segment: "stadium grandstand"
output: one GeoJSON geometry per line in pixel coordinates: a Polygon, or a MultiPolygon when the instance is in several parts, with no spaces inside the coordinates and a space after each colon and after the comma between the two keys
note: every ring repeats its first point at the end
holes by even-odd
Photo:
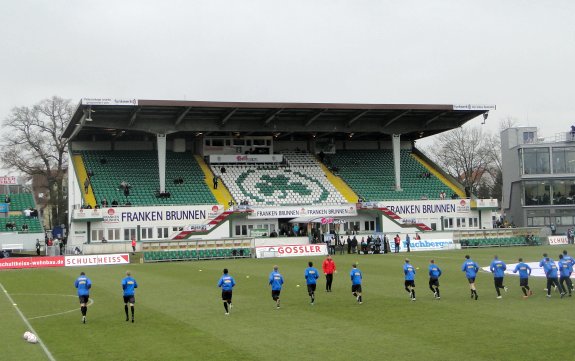
{"type": "MultiPolygon", "coordinates": [[[[448,239],[467,246],[475,245],[480,230],[493,228],[493,211],[498,208],[497,200],[478,200],[416,148],[416,141],[460,126],[495,107],[490,105],[421,105],[289,103],[256,103],[84,98],[79,104],[63,136],[70,140],[71,169],[69,187],[70,245],[83,247],[86,252],[116,251],[124,249],[129,241],[136,239],[147,260],[214,258],[251,255],[254,247],[285,242],[292,244],[310,244],[332,236],[338,240],[347,235],[420,234],[429,240],[448,239]]],[[[522,235],[504,236],[520,240],[522,235]]]]}

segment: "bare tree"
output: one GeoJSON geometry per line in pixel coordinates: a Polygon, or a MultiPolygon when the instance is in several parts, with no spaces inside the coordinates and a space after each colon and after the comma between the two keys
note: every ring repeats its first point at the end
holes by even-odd
{"type": "MultiPolygon", "coordinates": [[[[458,180],[471,192],[476,192],[485,177],[492,175],[494,143],[493,136],[484,133],[481,127],[468,128],[464,127],[460,127],[453,130],[438,135],[436,142],[426,151],[432,159],[449,174],[458,180]]],[[[497,173],[493,172],[493,178],[497,173]]]]}
{"type": "Polygon", "coordinates": [[[60,138],[73,114],[74,108],[69,100],[54,96],[29,107],[24,106],[13,108],[10,115],[4,120],[4,133],[1,141],[3,146],[0,152],[0,160],[5,168],[15,170],[31,177],[38,175],[45,177],[49,188],[49,198],[48,203],[51,207],[53,225],[66,223],[66,206],[64,191],[64,177],[67,171],[67,147],[68,139],[60,138]]]}

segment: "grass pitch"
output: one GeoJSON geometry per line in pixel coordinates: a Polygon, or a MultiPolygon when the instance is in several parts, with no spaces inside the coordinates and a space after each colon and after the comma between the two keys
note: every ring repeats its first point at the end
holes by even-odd
{"type": "MultiPolygon", "coordinates": [[[[321,271],[322,258],[250,259],[144,264],[132,264],[129,268],[139,284],[136,294],[136,323],[125,322],[120,282],[128,267],[117,266],[1,271],[0,282],[56,360],[352,360],[357,359],[428,360],[538,360],[570,356],[571,320],[575,297],[560,299],[556,292],[550,300],[544,296],[545,279],[531,278],[529,282],[536,295],[523,300],[517,277],[507,276],[504,280],[510,291],[497,300],[491,274],[481,273],[477,279],[479,301],[471,300],[467,282],[460,267],[467,253],[481,266],[487,266],[495,254],[508,263],[515,263],[519,256],[526,261],[538,261],[544,251],[556,259],[562,247],[516,247],[437,252],[417,252],[409,254],[412,264],[419,268],[416,278],[417,301],[412,302],[403,288],[403,265],[406,254],[372,255],[334,255],[338,271],[334,278],[333,293],[324,293],[325,279],[320,278],[314,307],[310,305],[303,274],[309,260],[321,271]],[[82,270],[93,282],[87,323],[83,325],[73,283],[82,270]],[[225,317],[217,282],[225,266],[236,279],[231,315],[225,317]],[[286,280],[281,296],[282,308],[276,311],[266,280],[275,263],[286,280]],[[364,274],[363,286],[364,302],[359,306],[351,294],[349,274],[352,263],[357,261],[364,274]],[[432,257],[443,271],[441,279],[441,301],[435,300],[427,285],[427,267],[432,257]]],[[[42,346],[25,343],[21,335],[28,329],[5,294],[0,298],[0,339],[3,345],[0,358],[4,360],[48,360],[42,346]]]]}

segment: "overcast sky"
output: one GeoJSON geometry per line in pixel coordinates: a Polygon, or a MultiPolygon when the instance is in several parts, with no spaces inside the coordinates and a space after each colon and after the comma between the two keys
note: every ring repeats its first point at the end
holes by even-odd
{"type": "MultiPolygon", "coordinates": [[[[382,103],[497,104],[497,111],[491,112],[486,125],[496,130],[500,119],[513,116],[523,125],[539,126],[544,137],[567,131],[575,119],[575,1],[487,0],[395,1],[371,0],[242,0],[219,1],[173,0],[84,0],[3,0],[0,16],[0,119],[5,119],[13,106],[30,105],[55,94],[78,102],[83,97],[119,97],[145,99],[382,103]]],[[[470,124],[480,124],[482,119],[476,119],[470,124]]]]}

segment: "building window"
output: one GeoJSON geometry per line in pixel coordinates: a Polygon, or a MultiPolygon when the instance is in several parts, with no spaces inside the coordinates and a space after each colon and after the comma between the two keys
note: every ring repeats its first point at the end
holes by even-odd
{"type": "Polygon", "coordinates": [[[550,205],[551,200],[550,185],[549,181],[524,181],[524,195],[525,199],[524,203],[526,206],[541,205],[550,205]]]}
{"type": "Polygon", "coordinates": [[[549,148],[523,148],[523,164],[524,174],[550,174],[549,148]]]}
{"type": "Polygon", "coordinates": [[[141,230],[141,239],[152,239],[153,237],[153,228],[151,227],[142,227],[141,230]]]}
{"type": "Polygon", "coordinates": [[[374,231],[375,229],[375,221],[366,221],[364,222],[365,230],[368,231],[374,231]]]}
{"type": "Polygon", "coordinates": [[[160,227],[158,228],[157,229],[157,238],[161,239],[165,239],[169,237],[169,227],[160,227]]]}
{"type": "Polygon", "coordinates": [[[137,229],[135,228],[128,228],[124,229],[124,240],[129,241],[127,240],[135,239],[136,237],[136,233],[137,229]]]}
{"type": "Polygon", "coordinates": [[[523,132],[523,143],[533,143],[534,141],[534,132],[523,132]]]}
{"type": "Polygon", "coordinates": [[[528,226],[545,226],[550,225],[549,218],[551,217],[529,217],[528,216],[527,221],[528,226]]]}
{"type": "Polygon", "coordinates": [[[104,236],[104,230],[102,229],[94,229],[92,230],[91,231],[91,240],[94,241],[99,241],[103,240],[104,236]]]}
{"type": "Polygon", "coordinates": [[[253,224],[248,227],[247,225],[236,225],[235,228],[235,235],[238,236],[247,236],[248,234],[248,228],[251,229],[253,228],[253,224]]]}
{"type": "Polygon", "coordinates": [[[121,240],[120,235],[120,229],[108,229],[107,232],[107,240],[111,241],[118,240],[118,241],[121,240]]]}
{"type": "Polygon", "coordinates": [[[569,147],[560,147],[558,148],[552,148],[553,169],[553,173],[575,173],[575,148],[569,147]]]}
{"type": "Polygon", "coordinates": [[[552,181],[552,201],[554,205],[558,205],[575,204],[575,180],[568,179],[570,180],[556,180],[552,181]]]}

